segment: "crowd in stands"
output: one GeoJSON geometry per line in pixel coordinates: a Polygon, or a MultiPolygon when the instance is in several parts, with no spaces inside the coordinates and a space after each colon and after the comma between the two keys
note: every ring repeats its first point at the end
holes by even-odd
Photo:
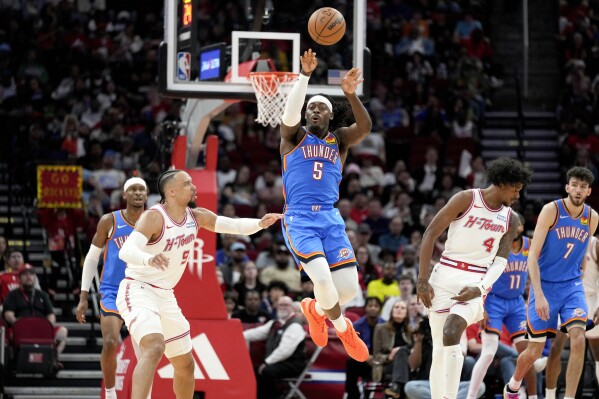
{"type": "MultiPolygon", "coordinates": [[[[359,397],[357,379],[387,381],[389,394],[422,399],[431,359],[430,328],[412,292],[418,273],[418,254],[424,229],[451,196],[461,189],[486,187],[485,164],[479,152],[479,131],[493,88],[502,84],[490,41],[489,0],[367,0],[367,45],[372,53],[372,98],[367,105],[373,121],[373,133],[348,154],[338,207],[360,266],[360,282],[364,293],[348,305],[355,310],[356,328],[371,350],[372,357],[364,365],[348,360],[346,389],[350,399],[359,397]]],[[[37,216],[48,231],[50,253],[57,268],[67,262],[79,236],[88,244],[103,213],[120,208],[120,190],[125,180],[134,173],[146,179],[150,192],[148,206],[157,201],[156,180],[163,167],[164,140],[159,140],[162,123],[178,121],[181,101],[162,98],[157,91],[157,50],[163,35],[161,1],[103,0],[0,0],[0,116],[4,119],[1,155],[9,160],[15,181],[24,182],[31,196],[36,186],[35,167],[40,163],[73,164],[84,166],[83,211],[39,211],[37,216]]],[[[269,326],[245,334],[248,340],[271,337],[275,322],[284,318],[288,303],[313,295],[311,282],[302,280],[277,226],[251,237],[220,235],[216,269],[229,316],[248,324],[269,326]]],[[[281,211],[284,203],[280,170],[278,130],[255,124],[255,104],[235,103],[212,122],[207,132],[220,138],[218,175],[219,213],[232,217],[260,217],[270,211],[281,211]]],[[[572,152],[565,155],[573,162],[595,165],[599,147],[596,136],[599,51],[596,23],[597,2],[568,1],[561,9],[560,34],[563,39],[566,87],[561,110],[562,125],[572,152]]],[[[243,17],[245,1],[199,0],[198,35],[210,43],[228,40],[231,29],[249,29],[243,17]]],[[[273,29],[304,30],[306,11],[300,2],[277,2],[277,17],[271,21],[273,29]]],[[[319,49],[319,63],[348,69],[352,60],[341,45],[319,49]]],[[[469,330],[464,346],[473,361],[481,347],[477,333],[469,330]]],[[[297,351],[284,353],[294,359],[294,374],[305,362],[305,347],[295,340],[297,351]]],[[[40,285],[51,295],[56,291],[56,272],[40,285]]],[[[352,14],[346,0],[337,0],[331,4],[347,16],[352,14]]],[[[434,261],[441,256],[446,235],[435,242],[434,261]]],[[[278,342],[271,342],[265,359],[283,359],[274,353],[278,342]]],[[[262,390],[272,388],[268,371],[260,377],[262,390]]],[[[10,257],[1,256],[4,273],[19,273],[9,266],[10,257]]],[[[467,381],[472,366],[467,359],[462,381],[467,381]]]]}
{"type": "Polygon", "coordinates": [[[564,169],[577,165],[589,168],[595,176],[595,183],[599,175],[598,168],[599,162],[599,33],[599,2],[595,1],[572,0],[562,1],[560,3],[558,20],[561,64],[563,79],[563,86],[558,107],[558,115],[561,132],[562,150],[560,163],[564,169]]]}

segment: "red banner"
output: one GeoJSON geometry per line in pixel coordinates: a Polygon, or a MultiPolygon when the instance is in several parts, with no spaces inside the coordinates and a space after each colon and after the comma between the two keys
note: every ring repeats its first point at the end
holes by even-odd
{"type": "Polygon", "coordinates": [[[39,208],[81,208],[82,186],[82,176],[83,172],[82,167],[78,166],[54,165],[39,165],[37,168],[37,196],[39,208]]]}

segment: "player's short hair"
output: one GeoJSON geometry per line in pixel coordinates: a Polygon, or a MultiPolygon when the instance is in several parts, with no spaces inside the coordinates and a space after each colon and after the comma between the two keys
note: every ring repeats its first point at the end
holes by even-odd
{"type": "Polygon", "coordinates": [[[505,185],[510,186],[514,186],[519,184],[526,185],[530,183],[532,172],[530,168],[524,164],[516,160],[503,157],[495,160],[490,163],[486,171],[486,177],[490,183],[496,186],[505,185]]]}
{"type": "Polygon", "coordinates": [[[165,189],[167,185],[174,177],[178,172],[181,172],[181,170],[173,169],[175,170],[169,170],[163,173],[158,177],[157,184],[157,188],[159,193],[161,197],[160,203],[164,203],[165,199],[165,189]]]}
{"type": "Polygon", "coordinates": [[[366,298],[365,299],[365,303],[364,307],[365,307],[370,303],[368,302],[373,302],[377,304],[379,308],[382,308],[382,302],[379,297],[374,296],[370,296],[366,298]]]}
{"type": "Polygon", "coordinates": [[[567,175],[567,182],[568,184],[573,177],[584,182],[586,182],[591,186],[594,180],[594,177],[591,171],[585,167],[576,166],[568,170],[567,175]]]}

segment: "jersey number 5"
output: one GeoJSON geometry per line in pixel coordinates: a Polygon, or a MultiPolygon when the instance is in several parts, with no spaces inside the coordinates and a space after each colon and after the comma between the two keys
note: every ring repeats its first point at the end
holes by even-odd
{"type": "Polygon", "coordinates": [[[489,238],[483,242],[483,245],[488,253],[492,252],[493,247],[495,239],[496,238],[489,238]]]}
{"type": "Polygon", "coordinates": [[[322,179],[324,163],[322,162],[314,162],[313,169],[312,177],[316,180],[320,180],[322,179]]]}

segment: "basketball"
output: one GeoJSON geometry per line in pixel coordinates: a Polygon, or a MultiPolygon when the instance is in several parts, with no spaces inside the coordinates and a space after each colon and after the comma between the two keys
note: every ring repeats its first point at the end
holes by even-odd
{"type": "Polygon", "coordinates": [[[322,45],[326,46],[335,44],[344,36],[346,29],[346,23],[343,15],[336,9],[328,7],[324,7],[315,11],[310,17],[308,24],[308,32],[313,40],[322,45]]]}

